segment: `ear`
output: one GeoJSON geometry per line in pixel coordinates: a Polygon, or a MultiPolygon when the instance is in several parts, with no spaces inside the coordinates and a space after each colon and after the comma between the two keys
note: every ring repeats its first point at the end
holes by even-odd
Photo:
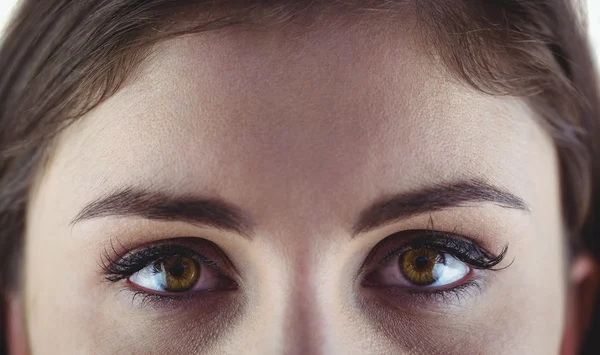
{"type": "Polygon", "coordinates": [[[29,354],[28,347],[28,342],[24,325],[25,325],[21,297],[17,294],[11,294],[6,297],[5,304],[6,317],[5,321],[6,327],[6,336],[8,351],[8,355],[25,355],[29,354]]]}
{"type": "Polygon", "coordinates": [[[583,253],[574,260],[569,273],[565,329],[563,334],[561,355],[572,355],[579,354],[579,350],[585,333],[591,323],[595,303],[598,280],[598,266],[596,261],[589,253],[583,253]]]}

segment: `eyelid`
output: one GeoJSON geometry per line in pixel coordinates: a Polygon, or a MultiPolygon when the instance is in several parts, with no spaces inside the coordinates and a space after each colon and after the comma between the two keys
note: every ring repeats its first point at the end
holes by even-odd
{"type": "Polygon", "coordinates": [[[227,255],[222,251],[220,247],[213,242],[202,238],[194,237],[179,237],[154,242],[136,247],[130,250],[126,250],[125,246],[120,246],[119,251],[111,244],[111,250],[105,250],[101,258],[101,266],[104,271],[105,276],[110,282],[112,277],[115,281],[124,279],[163,257],[179,255],[193,258],[224,275],[233,278],[239,279],[241,278],[239,273],[227,255]],[[139,258],[138,261],[127,260],[128,256],[130,258],[139,258]]]}
{"type": "Polygon", "coordinates": [[[474,268],[485,269],[491,269],[500,263],[506,256],[508,245],[497,255],[495,255],[486,250],[477,243],[466,237],[452,233],[444,232],[431,229],[421,230],[408,230],[395,233],[390,235],[379,242],[371,251],[361,266],[359,274],[364,276],[375,270],[391,258],[397,256],[406,250],[420,248],[428,248],[443,252],[449,253],[474,268]]]}
{"type": "Polygon", "coordinates": [[[507,250],[506,246],[498,256],[492,255],[474,243],[464,240],[443,235],[432,234],[431,236],[425,236],[409,242],[403,246],[392,251],[385,258],[382,263],[390,258],[407,250],[423,248],[430,249],[451,254],[460,260],[476,268],[489,268],[494,266],[501,262],[507,250]]]}
{"type": "Polygon", "coordinates": [[[365,279],[363,284],[366,286],[377,287],[396,287],[401,288],[415,292],[430,292],[438,290],[447,290],[459,286],[463,283],[471,281],[474,270],[474,268],[459,260],[451,254],[432,250],[434,254],[440,255],[443,254],[443,259],[436,258],[435,265],[431,269],[431,279],[426,283],[418,283],[419,278],[411,279],[410,273],[413,273],[414,278],[420,271],[412,270],[407,274],[403,269],[402,255],[411,249],[410,248],[394,254],[394,257],[388,259],[382,264],[371,272],[365,279]],[[437,268],[437,272],[433,271],[437,268]]]}

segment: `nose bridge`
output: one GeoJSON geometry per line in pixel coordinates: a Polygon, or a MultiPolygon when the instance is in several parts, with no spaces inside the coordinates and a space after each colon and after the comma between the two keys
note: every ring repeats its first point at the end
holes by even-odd
{"type": "Polygon", "coordinates": [[[307,250],[298,254],[288,260],[290,268],[287,276],[288,286],[284,295],[286,299],[283,313],[282,332],[283,337],[281,346],[285,355],[304,354],[322,354],[325,342],[324,336],[325,315],[322,309],[323,295],[319,293],[319,273],[314,261],[314,249],[311,253],[307,250]]]}

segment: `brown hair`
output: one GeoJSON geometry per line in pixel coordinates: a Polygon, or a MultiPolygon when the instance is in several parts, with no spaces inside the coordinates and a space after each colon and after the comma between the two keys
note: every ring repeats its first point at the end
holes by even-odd
{"type": "Polygon", "coordinates": [[[19,283],[19,256],[24,240],[27,202],[36,174],[40,171],[55,136],[67,125],[113,94],[132,73],[157,41],[180,35],[232,26],[264,25],[310,20],[315,11],[334,9],[339,15],[367,13],[389,17],[409,11],[414,14],[424,44],[440,58],[444,68],[461,80],[491,95],[511,95],[524,97],[531,105],[554,140],[561,167],[561,185],[564,220],[568,239],[575,253],[583,248],[600,256],[599,244],[595,237],[599,225],[595,218],[600,196],[598,192],[600,148],[600,105],[595,74],[580,11],[568,0],[393,0],[316,0],[201,0],[48,0],[44,1],[22,0],[0,50],[0,243],[0,298],[19,283]]]}

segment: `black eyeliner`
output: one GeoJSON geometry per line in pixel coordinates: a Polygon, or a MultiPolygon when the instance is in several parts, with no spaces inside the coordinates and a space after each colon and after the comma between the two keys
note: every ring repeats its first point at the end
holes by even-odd
{"type": "Polygon", "coordinates": [[[141,250],[127,253],[124,255],[118,255],[112,256],[107,252],[104,253],[103,262],[103,268],[105,272],[105,279],[112,282],[123,280],[146,267],[159,261],[164,258],[178,256],[190,258],[197,260],[210,267],[216,268],[216,263],[206,258],[189,248],[184,246],[172,244],[159,245],[151,246],[141,250]]]}
{"type": "Polygon", "coordinates": [[[460,238],[449,236],[448,234],[438,231],[428,230],[422,232],[423,235],[415,238],[400,247],[394,249],[387,253],[380,263],[383,264],[391,258],[395,257],[404,252],[411,249],[420,249],[422,248],[429,249],[450,254],[459,260],[475,268],[482,269],[491,269],[496,266],[504,260],[509,246],[505,246],[499,255],[495,256],[486,251],[473,242],[460,238]]]}

